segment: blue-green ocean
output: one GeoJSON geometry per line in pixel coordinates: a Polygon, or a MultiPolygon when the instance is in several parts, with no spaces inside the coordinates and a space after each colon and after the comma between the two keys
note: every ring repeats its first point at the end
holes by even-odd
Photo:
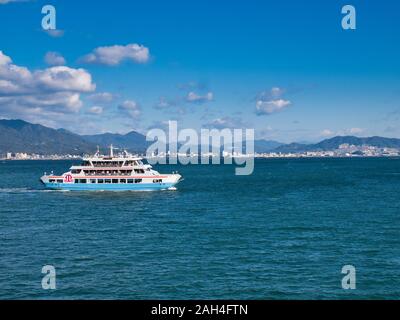
{"type": "Polygon", "coordinates": [[[400,298],[400,158],[313,159],[256,159],[254,174],[247,176],[234,176],[234,166],[227,165],[155,166],[162,173],[178,170],[185,178],[176,191],[105,193],[43,191],[38,179],[45,172],[65,173],[72,163],[68,161],[0,161],[0,299],[381,299],[400,298]],[[351,264],[356,268],[356,290],[342,290],[342,266],[351,264]],[[43,265],[53,265],[56,270],[56,290],[42,290],[43,265]]]}

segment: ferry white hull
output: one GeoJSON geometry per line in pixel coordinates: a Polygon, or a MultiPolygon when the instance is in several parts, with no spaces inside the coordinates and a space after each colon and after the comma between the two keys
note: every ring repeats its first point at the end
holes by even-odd
{"type": "Polygon", "coordinates": [[[48,182],[52,178],[48,176],[42,176],[41,181],[44,185],[46,189],[53,190],[76,191],[155,191],[173,189],[177,183],[181,180],[181,176],[177,174],[169,175],[161,182],[154,183],[154,182],[126,183],[68,183],[48,182]]]}

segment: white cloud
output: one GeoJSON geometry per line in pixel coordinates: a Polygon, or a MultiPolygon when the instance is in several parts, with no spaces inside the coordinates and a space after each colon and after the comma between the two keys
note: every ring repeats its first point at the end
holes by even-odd
{"type": "Polygon", "coordinates": [[[88,113],[98,115],[103,113],[103,107],[98,106],[95,106],[91,107],[88,111],[88,113]]]}
{"type": "Polygon", "coordinates": [[[44,59],[47,64],[51,66],[58,66],[67,64],[65,59],[60,53],[56,52],[47,52],[44,59]]]}
{"type": "Polygon", "coordinates": [[[277,100],[272,100],[268,101],[258,100],[256,102],[256,111],[257,115],[268,115],[279,112],[291,105],[291,103],[289,100],[279,99],[277,100]]]}
{"type": "Polygon", "coordinates": [[[94,94],[93,94],[88,97],[88,99],[96,103],[100,103],[103,104],[112,102],[114,99],[115,98],[113,94],[108,92],[102,92],[94,94]]]}
{"type": "Polygon", "coordinates": [[[187,94],[186,99],[188,102],[195,103],[203,103],[214,100],[213,99],[213,93],[211,92],[206,93],[205,95],[199,95],[192,91],[187,94]]]}
{"type": "Polygon", "coordinates": [[[7,65],[11,63],[12,62],[11,58],[7,56],[1,51],[0,52],[0,66],[5,65],[7,65]]]}
{"type": "Polygon", "coordinates": [[[46,94],[42,94],[26,95],[21,97],[23,98],[17,97],[17,101],[18,101],[20,105],[27,107],[33,108],[37,107],[53,109],[55,111],[69,113],[73,112],[74,113],[79,111],[83,104],[80,98],[79,93],[63,92],[55,92],[57,93],[46,94]]]}
{"type": "Polygon", "coordinates": [[[360,134],[364,132],[364,129],[358,128],[352,128],[347,131],[351,134],[355,134],[354,135],[360,134]]]}
{"type": "Polygon", "coordinates": [[[82,69],[75,69],[64,66],[59,66],[53,67],[43,70],[37,71],[34,74],[37,84],[41,86],[50,90],[59,91],[71,91],[86,92],[90,92],[95,90],[95,86],[92,82],[91,76],[86,70],[82,69]]]}
{"type": "Polygon", "coordinates": [[[205,127],[219,129],[223,129],[227,128],[231,129],[238,128],[242,128],[246,127],[246,124],[240,118],[236,118],[227,116],[225,117],[217,118],[203,125],[205,127]]]}
{"type": "Polygon", "coordinates": [[[341,136],[354,135],[356,136],[361,134],[365,132],[365,130],[361,128],[355,128],[357,127],[354,128],[344,129],[336,131],[334,131],[327,129],[323,130],[320,134],[320,136],[325,137],[341,136]]]}
{"type": "Polygon", "coordinates": [[[278,87],[273,87],[270,92],[270,93],[272,97],[277,98],[281,96],[282,96],[282,95],[284,91],[284,90],[278,87]]]}
{"type": "Polygon", "coordinates": [[[143,45],[135,44],[129,44],[125,46],[119,45],[98,47],[91,52],[80,60],[86,63],[107,65],[108,66],[115,66],[119,65],[122,61],[129,60],[138,63],[144,63],[148,62],[150,58],[149,49],[143,45]]]}
{"type": "Polygon", "coordinates": [[[3,86],[9,87],[13,88],[12,92],[0,91],[0,94],[7,95],[18,92],[20,94],[25,93],[27,94],[40,93],[52,91],[65,91],[88,92],[95,90],[95,84],[92,83],[91,75],[85,69],[75,69],[64,66],[58,66],[32,72],[25,67],[21,67],[13,64],[11,58],[7,56],[0,50],[0,78],[3,82],[3,86]]]}
{"type": "Polygon", "coordinates": [[[43,123],[48,117],[48,121],[55,118],[61,118],[63,114],[78,112],[83,105],[79,94],[94,91],[96,85],[92,83],[91,75],[85,69],[75,69],[64,66],[52,67],[41,70],[31,71],[27,68],[13,64],[12,59],[0,51],[0,116],[7,117],[16,117],[25,119],[29,121],[35,121],[43,123]]]}
{"type": "Polygon", "coordinates": [[[279,98],[284,94],[285,90],[279,87],[272,87],[271,89],[260,92],[257,96],[256,100],[260,100],[264,101],[271,100],[275,100],[279,98]]]}
{"type": "Polygon", "coordinates": [[[321,136],[326,137],[332,136],[335,135],[335,131],[334,133],[333,131],[328,129],[324,129],[320,134],[321,136]]]}
{"type": "Polygon", "coordinates": [[[256,115],[268,115],[279,112],[291,105],[291,101],[282,98],[285,91],[284,89],[278,87],[274,87],[269,90],[263,91],[259,93],[256,99],[256,115]]]}
{"type": "Polygon", "coordinates": [[[141,114],[141,109],[139,105],[139,104],[134,101],[130,100],[127,100],[118,106],[118,109],[128,114],[131,118],[136,120],[140,118],[141,114]]]}

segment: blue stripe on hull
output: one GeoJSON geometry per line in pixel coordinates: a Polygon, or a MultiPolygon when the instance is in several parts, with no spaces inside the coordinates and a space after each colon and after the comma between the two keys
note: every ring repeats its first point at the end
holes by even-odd
{"type": "Polygon", "coordinates": [[[76,183],[72,184],[54,183],[46,183],[45,186],[48,189],[56,190],[77,191],[151,191],[164,190],[174,186],[174,183],[149,183],[127,184],[82,184],[76,183]]]}

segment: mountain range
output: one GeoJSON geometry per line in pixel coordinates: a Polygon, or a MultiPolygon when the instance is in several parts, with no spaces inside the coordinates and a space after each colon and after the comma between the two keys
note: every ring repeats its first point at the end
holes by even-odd
{"type": "MultiPolygon", "coordinates": [[[[4,155],[8,152],[14,153],[18,152],[33,153],[45,155],[56,154],[71,154],[80,155],[84,153],[94,153],[97,147],[105,148],[112,144],[118,148],[125,148],[130,151],[141,153],[145,151],[151,142],[147,142],[145,136],[137,132],[132,131],[124,135],[118,134],[108,133],[93,135],[79,135],[64,129],[53,129],[38,124],[34,124],[21,120],[0,120],[0,155],[4,155]]],[[[324,140],[315,144],[307,144],[297,143],[285,144],[271,140],[255,140],[255,151],[259,153],[268,152],[278,152],[287,153],[292,152],[319,151],[325,151],[337,149],[342,144],[346,143],[354,145],[368,145],[380,147],[400,148],[400,139],[391,138],[375,137],[362,138],[351,136],[338,136],[333,138],[324,140]]]]}
{"type": "Polygon", "coordinates": [[[293,143],[280,146],[274,149],[274,152],[289,153],[313,151],[326,151],[338,149],[341,144],[346,144],[358,146],[366,145],[378,147],[383,148],[385,147],[390,148],[400,148],[400,139],[392,138],[388,138],[376,136],[370,137],[341,136],[337,136],[332,138],[324,140],[318,143],[312,144],[305,144],[293,143]]]}

